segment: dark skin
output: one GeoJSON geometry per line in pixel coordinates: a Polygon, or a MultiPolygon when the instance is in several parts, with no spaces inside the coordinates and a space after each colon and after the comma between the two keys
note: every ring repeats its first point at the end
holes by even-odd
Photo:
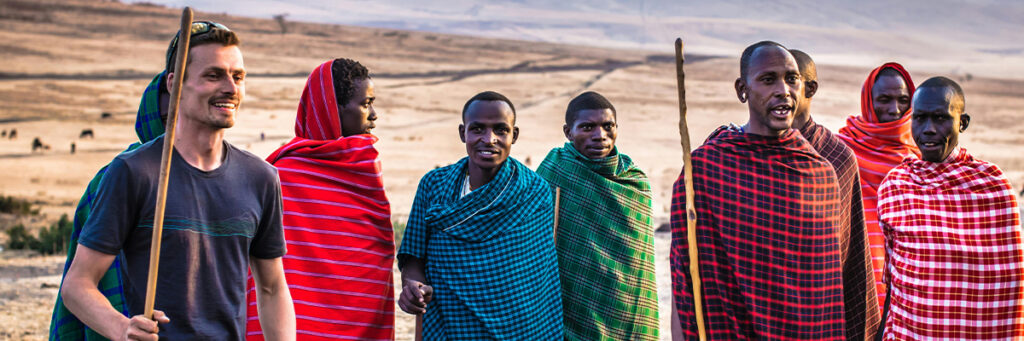
{"type": "Polygon", "coordinates": [[[568,140],[573,144],[574,148],[589,159],[600,159],[610,156],[613,150],[617,134],[616,116],[611,109],[586,109],[578,112],[572,126],[563,125],[563,131],[568,140]]]}
{"type": "Polygon", "coordinates": [[[355,83],[355,90],[353,95],[349,102],[343,105],[339,104],[338,109],[342,127],[342,135],[346,137],[361,134],[368,134],[375,126],[374,121],[378,118],[373,106],[375,100],[374,85],[371,79],[362,79],[355,83]]]}
{"type": "Polygon", "coordinates": [[[906,114],[911,104],[911,99],[907,85],[901,76],[893,74],[889,74],[878,77],[872,87],[872,100],[874,113],[880,123],[885,123],[899,120],[906,114]]]}
{"type": "MultiPolygon", "coordinates": [[[[511,145],[515,143],[518,137],[519,129],[514,125],[515,117],[510,106],[503,101],[473,101],[464,114],[463,123],[459,127],[460,138],[465,144],[469,161],[467,165],[471,189],[476,189],[486,184],[494,178],[501,166],[507,159],[511,150],[511,145]]],[[[421,314],[426,312],[427,305],[432,299],[433,289],[426,284],[425,271],[426,264],[423,259],[408,256],[402,269],[403,289],[398,301],[399,308],[410,314],[421,314]]]]}
{"type": "Polygon", "coordinates": [[[810,115],[809,111],[811,104],[812,97],[815,95],[818,88],[818,82],[815,80],[804,80],[804,87],[803,96],[798,96],[798,102],[792,125],[792,129],[801,129],[806,126],[810,119],[810,115]]]}
{"type": "Polygon", "coordinates": [[[749,119],[743,130],[748,133],[765,136],[780,136],[787,132],[793,125],[795,111],[798,105],[798,98],[804,96],[804,83],[796,61],[788,51],[778,46],[763,46],[754,51],[749,61],[747,78],[739,77],[735,83],[735,90],[740,101],[748,104],[749,119]]]}
{"type": "Polygon", "coordinates": [[[914,97],[912,118],[911,116],[913,138],[921,153],[922,160],[937,163],[944,162],[958,144],[959,134],[967,129],[970,121],[970,116],[963,112],[963,99],[955,95],[954,90],[944,87],[919,88],[914,97]]]}

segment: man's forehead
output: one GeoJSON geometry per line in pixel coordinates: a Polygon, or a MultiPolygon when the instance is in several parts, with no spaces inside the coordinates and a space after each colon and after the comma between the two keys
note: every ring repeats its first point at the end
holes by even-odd
{"type": "Polygon", "coordinates": [[[770,45],[757,48],[751,56],[751,65],[756,69],[761,69],[779,67],[784,67],[787,72],[799,72],[799,67],[794,57],[786,49],[776,46],[770,45]]]}
{"type": "Polygon", "coordinates": [[[913,103],[915,107],[919,105],[940,105],[949,106],[953,100],[954,94],[954,90],[947,87],[928,87],[924,88],[919,88],[915,91],[913,103]]]}
{"type": "Polygon", "coordinates": [[[189,66],[197,66],[203,69],[213,68],[226,70],[230,72],[245,71],[243,57],[240,49],[236,45],[226,46],[215,44],[207,44],[193,47],[190,52],[190,57],[198,63],[189,66]]]}
{"type": "Polygon", "coordinates": [[[615,118],[614,114],[611,109],[605,108],[603,109],[585,109],[578,111],[576,116],[575,123],[588,122],[614,122],[615,118]]]}

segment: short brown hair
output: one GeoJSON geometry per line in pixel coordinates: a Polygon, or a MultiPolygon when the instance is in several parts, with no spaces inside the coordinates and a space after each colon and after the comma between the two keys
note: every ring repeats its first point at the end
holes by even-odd
{"type": "MultiPolygon", "coordinates": [[[[210,31],[190,37],[189,50],[190,52],[193,47],[209,44],[219,44],[223,46],[239,46],[241,42],[236,33],[232,31],[218,28],[212,28],[210,31]]],[[[176,58],[176,47],[172,44],[169,48],[167,61],[165,67],[165,71],[168,73],[173,72],[174,63],[176,58]]]]}

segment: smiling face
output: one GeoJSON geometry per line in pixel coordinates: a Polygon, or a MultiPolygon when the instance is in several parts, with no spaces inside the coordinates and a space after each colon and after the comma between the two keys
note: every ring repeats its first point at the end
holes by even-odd
{"type": "Polygon", "coordinates": [[[803,96],[803,82],[796,61],[788,51],[778,46],[763,46],[754,51],[750,58],[746,80],[742,78],[736,80],[736,90],[741,102],[747,102],[750,118],[747,128],[748,132],[755,134],[769,136],[780,136],[792,127],[798,96],[803,96]]]}
{"type": "Polygon", "coordinates": [[[361,134],[368,134],[375,126],[374,121],[378,118],[373,106],[375,100],[374,85],[372,79],[362,79],[354,83],[354,92],[352,98],[344,105],[340,104],[338,109],[342,126],[342,135],[346,137],[361,134]]]}
{"type": "Polygon", "coordinates": [[[510,106],[502,101],[490,101],[478,100],[471,103],[467,108],[464,115],[464,123],[459,126],[461,140],[465,143],[470,162],[473,166],[486,170],[495,169],[503,164],[510,154],[511,146],[517,139],[519,130],[514,125],[514,115],[510,106]]]}
{"type": "MultiPolygon", "coordinates": [[[[230,128],[234,125],[235,117],[245,94],[244,84],[246,75],[240,50],[237,46],[225,46],[218,44],[205,44],[191,48],[185,78],[182,86],[180,104],[180,112],[183,118],[201,123],[203,125],[216,129],[230,128]]],[[[168,79],[173,79],[173,73],[168,79]]]]}
{"type": "Polygon", "coordinates": [[[599,159],[604,158],[610,155],[613,149],[617,135],[617,128],[615,116],[611,109],[586,109],[577,112],[575,121],[569,126],[563,126],[564,133],[575,149],[588,158],[593,159],[599,159]]]}
{"type": "Polygon", "coordinates": [[[896,121],[902,118],[907,112],[911,105],[911,99],[908,88],[902,77],[897,74],[890,73],[878,77],[872,87],[872,103],[874,112],[879,122],[882,123],[896,121]]]}
{"type": "Polygon", "coordinates": [[[913,137],[920,151],[923,160],[937,163],[942,162],[947,158],[957,145],[959,133],[967,128],[970,118],[967,114],[962,113],[963,105],[960,99],[955,96],[953,90],[942,87],[928,87],[918,89],[914,97],[912,119],[911,117],[913,137]]]}

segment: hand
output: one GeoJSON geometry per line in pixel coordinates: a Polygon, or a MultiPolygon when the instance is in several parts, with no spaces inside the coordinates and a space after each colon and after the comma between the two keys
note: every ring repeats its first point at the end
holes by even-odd
{"type": "Polygon", "coordinates": [[[154,309],[153,320],[151,320],[142,315],[133,316],[129,321],[122,334],[122,340],[152,340],[156,341],[159,339],[157,333],[159,332],[158,323],[169,323],[170,321],[167,317],[164,312],[154,309]]]}
{"type": "Polygon", "coordinates": [[[430,286],[418,281],[407,279],[403,281],[403,290],[398,303],[401,309],[407,313],[412,314],[421,314],[426,312],[427,304],[432,300],[433,288],[430,286]]]}

